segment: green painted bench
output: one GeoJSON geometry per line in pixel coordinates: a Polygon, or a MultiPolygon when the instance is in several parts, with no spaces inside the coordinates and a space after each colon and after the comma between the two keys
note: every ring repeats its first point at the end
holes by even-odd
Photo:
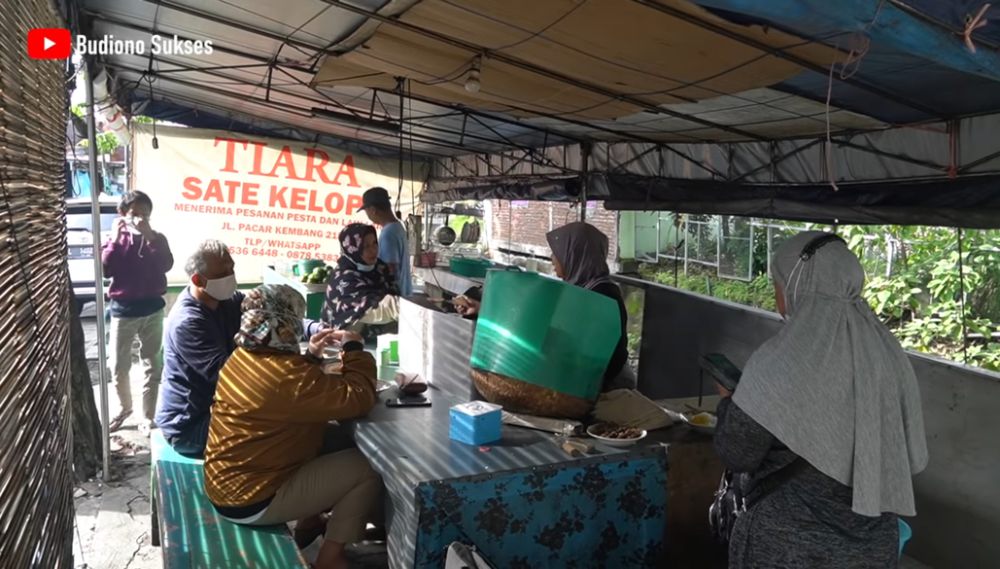
{"type": "Polygon", "coordinates": [[[151,442],[152,475],[151,503],[154,545],[162,545],[163,569],[289,569],[309,567],[285,525],[254,527],[235,524],[219,516],[205,494],[203,461],[184,457],[178,454],[163,441],[159,431],[153,431],[161,440],[151,442]]]}

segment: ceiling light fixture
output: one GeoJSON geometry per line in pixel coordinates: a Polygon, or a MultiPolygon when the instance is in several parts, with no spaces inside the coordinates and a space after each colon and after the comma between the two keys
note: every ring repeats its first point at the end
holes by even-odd
{"type": "Polygon", "coordinates": [[[476,56],[472,62],[466,76],[466,80],[464,86],[465,90],[470,93],[479,93],[481,86],[480,76],[481,74],[481,56],[476,56]]]}

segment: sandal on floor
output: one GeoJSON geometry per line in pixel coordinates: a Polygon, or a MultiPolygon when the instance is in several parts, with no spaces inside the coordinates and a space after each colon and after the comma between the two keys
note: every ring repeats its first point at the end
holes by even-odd
{"type": "Polygon", "coordinates": [[[109,432],[113,432],[119,430],[123,425],[126,420],[131,416],[132,412],[121,412],[114,418],[113,418],[109,424],[109,432]]]}

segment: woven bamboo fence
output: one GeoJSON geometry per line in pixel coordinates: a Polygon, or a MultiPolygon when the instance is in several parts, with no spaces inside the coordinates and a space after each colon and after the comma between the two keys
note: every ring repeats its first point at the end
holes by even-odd
{"type": "Polygon", "coordinates": [[[0,10],[0,568],[72,568],[72,534],[73,512],[70,462],[68,288],[65,234],[64,180],[65,120],[67,110],[65,61],[56,60],[38,61],[27,58],[25,43],[27,30],[38,27],[62,27],[62,21],[47,0],[3,0],[0,10]]]}

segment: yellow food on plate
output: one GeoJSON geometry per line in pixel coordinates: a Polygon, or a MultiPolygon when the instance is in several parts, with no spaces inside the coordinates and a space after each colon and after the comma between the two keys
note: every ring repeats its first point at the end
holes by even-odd
{"type": "Polygon", "coordinates": [[[699,426],[708,427],[714,426],[715,420],[714,416],[708,413],[703,412],[697,414],[693,416],[689,420],[691,424],[699,426]]]}

